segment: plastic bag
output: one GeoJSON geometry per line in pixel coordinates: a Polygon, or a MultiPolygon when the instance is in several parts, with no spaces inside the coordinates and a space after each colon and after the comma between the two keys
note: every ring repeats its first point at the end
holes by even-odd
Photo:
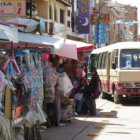
{"type": "Polygon", "coordinates": [[[37,110],[39,114],[39,117],[40,123],[45,123],[46,121],[46,115],[45,114],[38,103],[37,104],[37,110]]]}
{"type": "Polygon", "coordinates": [[[59,87],[58,87],[60,90],[61,91],[65,94],[63,95],[67,95],[73,88],[73,86],[71,82],[71,81],[65,72],[60,76],[59,75],[58,81],[59,87]]]}
{"type": "Polygon", "coordinates": [[[35,124],[36,124],[39,119],[39,114],[35,111],[30,111],[30,113],[29,111],[25,117],[25,125],[29,125],[28,126],[30,125],[31,126],[35,124]]]}
{"type": "Polygon", "coordinates": [[[14,129],[15,131],[14,135],[16,136],[14,136],[15,140],[25,140],[24,137],[24,126],[21,124],[17,124],[14,129]]]}
{"type": "Polygon", "coordinates": [[[11,81],[10,81],[6,79],[5,78],[5,82],[8,87],[13,90],[16,90],[11,81]]]}

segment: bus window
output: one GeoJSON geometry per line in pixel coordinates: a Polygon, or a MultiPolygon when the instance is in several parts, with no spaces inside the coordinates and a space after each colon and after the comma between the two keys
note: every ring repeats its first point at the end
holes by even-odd
{"type": "Polygon", "coordinates": [[[102,63],[103,65],[102,64],[102,69],[105,69],[107,65],[106,66],[107,58],[107,53],[106,51],[103,55],[102,63]]]}
{"type": "Polygon", "coordinates": [[[98,65],[98,69],[101,69],[102,67],[103,62],[102,64],[102,62],[103,54],[100,54],[99,57],[98,65]]]}
{"type": "Polygon", "coordinates": [[[133,68],[140,68],[140,50],[138,49],[123,49],[125,50],[121,50],[120,59],[120,67],[123,68],[130,68],[128,69],[133,68]]]}
{"type": "Polygon", "coordinates": [[[93,54],[95,55],[92,54],[90,58],[89,65],[88,69],[89,68],[90,69],[94,67],[97,68],[98,58],[98,54],[93,54]]]}
{"type": "Polygon", "coordinates": [[[114,50],[112,53],[112,68],[114,69],[118,68],[118,50],[114,50]]]}

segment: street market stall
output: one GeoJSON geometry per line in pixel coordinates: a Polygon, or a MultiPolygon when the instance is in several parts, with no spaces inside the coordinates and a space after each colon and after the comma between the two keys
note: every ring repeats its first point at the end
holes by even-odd
{"type": "MultiPolygon", "coordinates": [[[[17,33],[17,39],[11,34],[13,33],[10,29],[10,27],[5,26],[1,26],[0,37],[1,41],[0,42],[0,48],[1,56],[0,54],[1,66],[1,82],[0,105],[0,110],[3,115],[7,120],[7,126],[11,128],[13,133],[2,134],[4,138],[8,137],[9,140],[15,137],[15,139],[24,135],[27,140],[32,138],[30,137],[35,137],[39,140],[40,138],[39,124],[46,122],[46,118],[43,112],[44,90],[43,84],[44,82],[43,73],[43,69],[42,52],[47,52],[51,54],[53,47],[60,45],[62,41],[58,39],[52,39],[49,37],[24,33],[17,33]],[[21,130],[20,132],[16,132],[16,130],[21,130]],[[25,131],[22,131],[23,127],[24,127],[25,131]],[[10,136],[6,136],[9,134],[10,136]],[[27,131],[26,133],[23,132],[27,131]]],[[[2,125],[0,125],[3,129],[2,125]]],[[[11,27],[14,28],[16,27],[11,27]]]]}
{"type": "Polygon", "coordinates": [[[24,139],[29,140],[34,136],[37,140],[41,139],[40,136],[39,125],[46,122],[47,117],[47,123],[50,122],[50,126],[54,125],[60,125],[61,120],[66,120],[70,119],[74,117],[74,102],[68,98],[73,86],[69,78],[65,72],[60,72],[58,60],[58,56],[53,54],[54,49],[61,48],[64,43],[62,39],[54,39],[49,37],[25,33],[21,33],[17,32],[18,39],[12,36],[11,39],[11,33],[4,34],[0,30],[0,61],[1,69],[0,73],[1,77],[1,82],[0,105],[0,115],[5,117],[3,118],[7,120],[7,129],[9,126],[13,133],[8,133],[5,137],[9,137],[9,140],[13,138],[18,139],[20,136],[24,139]],[[53,107],[53,113],[55,113],[53,117],[49,114],[51,114],[52,105],[53,107]],[[44,55],[45,52],[48,55],[44,55]],[[45,112],[47,115],[46,117],[45,112]]]}

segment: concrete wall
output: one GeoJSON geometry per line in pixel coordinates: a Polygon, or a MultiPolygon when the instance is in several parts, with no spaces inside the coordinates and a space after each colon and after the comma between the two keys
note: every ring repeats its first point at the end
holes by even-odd
{"type": "MultiPolygon", "coordinates": [[[[54,24],[55,22],[59,24],[63,24],[61,23],[60,22],[60,9],[64,10],[64,28],[63,32],[58,35],[58,36],[65,37],[66,37],[67,21],[67,6],[66,6],[62,3],[55,0],[35,0],[35,1],[37,5],[38,17],[42,17],[46,19],[47,25],[46,23],[47,27],[47,33],[51,32],[50,31],[50,27],[51,25],[49,24],[54,24]],[[49,8],[51,7],[51,13],[52,19],[50,19],[49,12],[50,12],[49,8]],[[55,8],[56,10],[56,22],[55,19],[55,8]]],[[[55,33],[54,35],[56,35],[55,33]]]]}
{"type": "MultiPolygon", "coordinates": [[[[137,21],[137,9],[138,8],[129,6],[125,8],[129,10],[128,11],[125,16],[127,21],[137,21]]],[[[133,26],[130,26],[130,31],[133,32],[134,36],[134,41],[137,41],[138,39],[138,24],[134,24],[133,26]]]]}

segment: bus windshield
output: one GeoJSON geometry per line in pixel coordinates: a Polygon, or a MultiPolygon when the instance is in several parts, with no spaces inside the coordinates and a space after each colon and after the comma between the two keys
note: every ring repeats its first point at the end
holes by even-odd
{"type": "Polygon", "coordinates": [[[120,55],[120,68],[123,69],[140,69],[140,49],[123,49],[125,50],[121,50],[120,55]]]}
{"type": "Polygon", "coordinates": [[[89,69],[93,68],[93,67],[97,68],[98,55],[99,54],[93,54],[90,56],[90,60],[88,66],[89,64],[89,69]]]}

